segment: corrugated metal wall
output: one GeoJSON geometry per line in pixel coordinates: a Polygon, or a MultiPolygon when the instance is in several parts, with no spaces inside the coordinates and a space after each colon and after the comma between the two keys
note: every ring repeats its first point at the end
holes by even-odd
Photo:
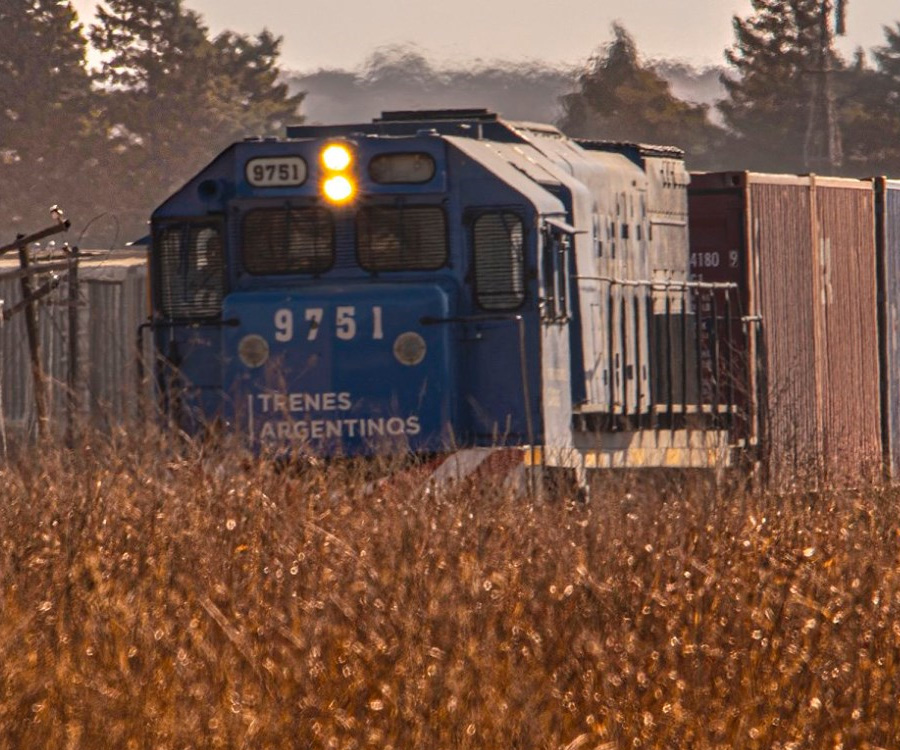
{"type": "MultiPolygon", "coordinates": [[[[142,264],[118,264],[113,260],[101,264],[84,262],[79,271],[79,303],[77,307],[78,349],[76,380],[76,401],[81,405],[77,415],[102,427],[138,415],[138,392],[146,396],[146,388],[139,388],[136,358],[136,334],[138,326],[147,318],[146,266],[142,264]]],[[[7,435],[36,435],[36,418],[24,316],[20,312],[0,326],[0,397],[2,401],[2,423],[7,435]]],[[[66,429],[68,393],[67,381],[70,376],[69,339],[70,310],[68,285],[64,282],[37,306],[43,367],[46,375],[51,426],[55,434],[61,434],[66,429]]],[[[8,310],[22,298],[19,280],[0,280],[0,297],[8,310]]]]}
{"type": "Polygon", "coordinates": [[[817,359],[821,386],[823,455],[827,477],[832,483],[844,483],[851,478],[875,479],[881,469],[880,380],[879,376],[874,194],[872,182],[815,178],[817,275],[821,285],[820,310],[820,335],[823,347],[817,359]]]}
{"type": "Polygon", "coordinates": [[[884,442],[885,464],[891,478],[896,481],[900,476],[900,182],[883,180],[877,182],[879,267],[880,275],[880,320],[882,328],[882,403],[884,408],[882,433],[884,442]]]}
{"type": "Polygon", "coordinates": [[[781,480],[808,474],[817,475],[821,470],[822,439],[818,405],[820,397],[817,380],[816,353],[816,307],[817,291],[812,257],[811,194],[808,186],[800,179],[766,180],[766,176],[755,174],[748,186],[752,253],[758,278],[758,314],[762,316],[761,359],[765,364],[761,403],[761,439],[770,473],[781,480]]]}

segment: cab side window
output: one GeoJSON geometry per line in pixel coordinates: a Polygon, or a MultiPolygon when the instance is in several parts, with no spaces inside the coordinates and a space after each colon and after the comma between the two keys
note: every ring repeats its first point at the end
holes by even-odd
{"type": "Polygon", "coordinates": [[[525,301],[524,238],[523,222],[517,214],[506,211],[484,213],[477,217],[473,225],[475,295],[478,306],[491,311],[507,311],[519,308],[525,301]]]}
{"type": "Polygon", "coordinates": [[[220,315],[224,293],[224,263],[221,231],[219,226],[190,224],[169,226],[162,229],[155,240],[160,294],[160,307],[165,316],[172,318],[212,318],[220,315]]]}

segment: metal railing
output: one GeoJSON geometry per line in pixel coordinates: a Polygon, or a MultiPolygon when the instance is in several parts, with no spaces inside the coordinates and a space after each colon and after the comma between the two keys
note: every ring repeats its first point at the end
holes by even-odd
{"type": "Polygon", "coordinates": [[[667,428],[704,426],[728,429],[737,427],[739,433],[747,433],[752,410],[750,362],[753,320],[743,315],[739,285],[732,283],[655,279],[623,279],[599,276],[575,276],[577,282],[594,282],[600,287],[593,292],[604,315],[604,347],[609,370],[606,380],[605,410],[601,410],[604,429],[667,428]]]}

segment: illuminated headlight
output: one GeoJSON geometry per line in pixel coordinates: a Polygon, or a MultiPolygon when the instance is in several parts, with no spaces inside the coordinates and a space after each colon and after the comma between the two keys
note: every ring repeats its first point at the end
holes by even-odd
{"type": "Polygon", "coordinates": [[[401,363],[408,366],[412,366],[417,365],[423,361],[425,357],[427,349],[426,343],[422,336],[415,332],[406,332],[399,335],[395,341],[393,347],[393,352],[396,359],[401,363]]]}
{"type": "Polygon", "coordinates": [[[331,144],[324,149],[321,156],[323,165],[329,170],[338,172],[342,171],[348,167],[352,160],[351,152],[347,146],[340,144],[331,144]]]}
{"type": "Polygon", "coordinates": [[[326,197],[331,201],[335,203],[340,203],[348,201],[354,195],[355,189],[353,182],[343,175],[337,175],[327,179],[324,183],[323,188],[326,197]]]}
{"type": "Polygon", "coordinates": [[[250,334],[245,336],[240,340],[238,348],[238,355],[243,364],[249,368],[257,368],[263,365],[267,360],[269,356],[269,346],[266,340],[262,337],[256,334],[250,334]]]}

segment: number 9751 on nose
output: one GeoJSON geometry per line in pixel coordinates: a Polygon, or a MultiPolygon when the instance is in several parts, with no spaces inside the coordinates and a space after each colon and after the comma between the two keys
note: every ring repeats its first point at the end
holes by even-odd
{"type": "Polygon", "coordinates": [[[340,340],[349,341],[361,336],[376,340],[384,339],[383,324],[383,312],[381,306],[372,306],[370,330],[361,331],[357,318],[357,308],[353,306],[336,306],[332,312],[319,307],[307,308],[298,315],[291,308],[281,308],[275,311],[273,319],[274,339],[279,342],[288,343],[299,337],[308,341],[315,341],[321,336],[332,335],[340,340]]]}

